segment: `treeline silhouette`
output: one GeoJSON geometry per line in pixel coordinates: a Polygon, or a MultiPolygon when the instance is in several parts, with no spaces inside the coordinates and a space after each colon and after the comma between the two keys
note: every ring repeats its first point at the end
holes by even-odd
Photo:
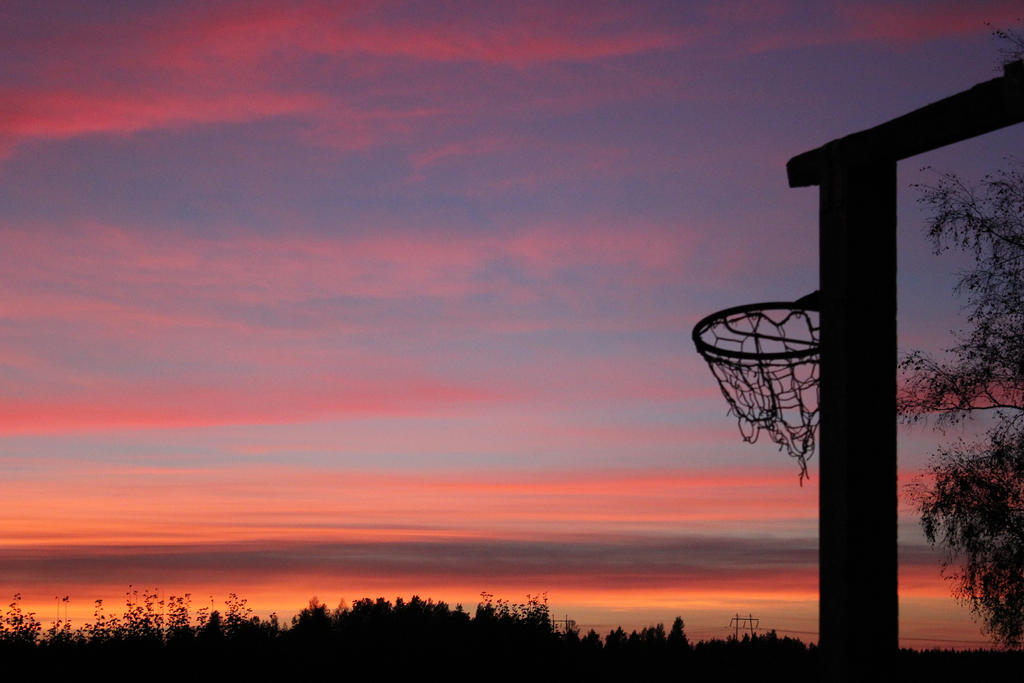
{"type": "MultiPolygon", "coordinates": [[[[68,672],[116,666],[128,671],[172,667],[219,675],[312,675],[333,674],[402,675],[430,670],[456,677],[519,678],[544,674],[582,676],[598,680],[629,680],[641,675],[670,675],[678,680],[719,681],[748,677],[758,680],[817,681],[817,647],[775,633],[690,643],[680,616],[667,631],[661,623],[628,633],[620,627],[602,636],[592,629],[583,634],[569,624],[557,629],[544,595],[528,595],[524,603],[513,603],[484,592],[472,615],[461,607],[414,596],[410,600],[363,599],[331,609],[315,598],[285,625],[273,614],[264,619],[254,615],[245,598],[229,593],[222,611],[205,605],[194,609],[190,594],[161,598],[156,592],[128,589],[124,611],[110,614],[97,599],[92,619],[77,628],[58,616],[46,630],[35,614],[23,611],[17,594],[0,620],[0,655],[6,663],[18,660],[68,672]]],[[[996,661],[1002,655],[1021,665],[1020,653],[980,652],[972,653],[907,653],[901,654],[901,667],[916,675],[932,670],[927,680],[954,680],[959,675],[1010,662],[996,661]]]]}

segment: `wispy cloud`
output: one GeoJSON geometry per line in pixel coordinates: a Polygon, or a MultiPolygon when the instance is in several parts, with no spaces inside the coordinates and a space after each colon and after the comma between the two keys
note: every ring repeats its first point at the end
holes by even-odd
{"type": "Polygon", "coordinates": [[[222,122],[241,122],[277,116],[301,116],[322,133],[331,130],[334,145],[359,148],[416,126],[419,120],[452,113],[453,103],[442,98],[433,104],[401,105],[413,95],[422,103],[466,75],[458,72],[465,63],[488,69],[524,69],[537,63],[594,61],[679,46],[679,33],[655,25],[629,22],[629,13],[612,5],[590,7],[583,13],[572,4],[495,6],[482,13],[438,7],[425,12],[397,3],[310,3],[300,7],[268,3],[204,4],[133,13],[100,22],[53,22],[50,32],[21,31],[24,25],[42,26],[31,7],[7,11],[7,51],[33,50],[37,58],[24,64],[24,77],[0,91],[6,114],[0,118],[0,137],[10,145],[22,139],[71,137],[96,133],[124,134],[149,129],[222,122]],[[450,64],[456,71],[425,72],[419,64],[450,64]],[[404,93],[388,84],[397,76],[405,81],[404,93]],[[334,66],[324,69],[321,59],[330,58],[334,66]]]}
{"type": "MultiPolygon", "coordinates": [[[[408,335],[429,335],[452,342],[467,334],[495,340],[531,332],[628,329],[637,322],[615,323],[620,286],[657,289],[675,280],[689,258],[685,233],[649,225],[622,232],[619,228],[546,226],[495,233],[376,232],[334,238],[321,235],[257,236],[235,233],[181,240],[173,233],[92,226],[60,229],[6,229],[0,237],[6,296],[0,308],[9,325],[76,342],[73,346],[35,344],[20,334],[3,338],[4,364],[24,389],[3,396],[6,433],[140,425],[203,424],[312,420],[350,414],[389,414],[531,396],[551,363],[500,374],[467,366],[453,378],[451,362],[438,358],[432,368],[403,355],[408,335]],[[391,348],[366,346],[367,337],[386,333],[391,348]],[[579,281],[602,283],[588,292],[579,291],[579,281]],[[281,353],[285,346],[302,352],[281,353]]],[[[609,366],[599,355],[564,359],[565,384],[550,384],[548,392],[611,390],[621,394],[668,398],[679,397],[676,363],[650,358],[639,365],[609,366]]],[[[652,307],[632,312],[654,328],[677,325],[652,307]]]]}
{"type": "Polygon", "coordinates": [[[60,468],[63,474],[41,482],[33,472],[14,473],[4,486],[0,517],[12,530],[5,543],[15,545],[44,545],[138,543],[176,544],[187,538],[193,542],[282,541],[299,538],[327,543],[361,541],[388,542],[414,536],[438,539],[469,535],[478,538],[535,538],[553,534],[674,534],[683,526],[719,531],[730,526],[741,535],[773,523],[779,531],[791,523],[800,528],[816,506],[815,492],[796,486],[792,471],[722,470],[708,472],[658,469],[552,470],[514,470],[438,472],[416,468],[410,471],[378,471],[350,468],[301,467],[252,463],[236,458],[234,464],[199,467],[104,465],[90,461],[67,462],[60,468]],[[744,497],[743,491],[758,490],[757,498],[744,497]]]}

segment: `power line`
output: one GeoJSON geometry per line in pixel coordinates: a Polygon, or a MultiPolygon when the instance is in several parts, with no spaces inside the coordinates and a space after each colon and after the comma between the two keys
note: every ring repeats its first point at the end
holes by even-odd
{"type": "Polygon", "coordinates": [[[959,643],[985,645],[992,645],[991,641],[983,640],[951,639],[927,637],[911,637],[899,636],[900,640],[917,641],[947,642],[952,643],[959,643]]]}
{"type": "Polygon", "coordinates": [[[815,631],[797,630],[794,629],[778,628],[771,629],[777,632],[790,633],[794,633],[806,635],[819,635],[819,633],[815,631]]]}
{"type": "MultiPolygon", "coordinates": [[[[920,642],[924,641],[933,642],[941,642],[982,645],[991,645],[991,641],[975,639],[954,639],[924,636],[918,636],[914,637],[899,635],[900,641],[911,641],[920,642]]],[[[801,634],[806,635],[820,635],[819,632],[782,628],[773,628],[776,632],[801,634]]]]}

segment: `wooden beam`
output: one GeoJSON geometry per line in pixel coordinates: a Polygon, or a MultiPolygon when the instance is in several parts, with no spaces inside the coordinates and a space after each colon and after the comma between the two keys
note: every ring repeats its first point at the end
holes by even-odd
{"type": "MultiPolygon", "coordinates": [[[[844,137],[830,143],[837,146],[839,154],[849,166],[871,164],[881,161],[897,161],[1012,125],[1024,121],[1024,61],[1019,60],[1005,65],[1003,75],[879,125],[844,137]]],[[[827,172],[824,146],[793,157],[787,164],[789,187],[820,185],[827,172]]]]}

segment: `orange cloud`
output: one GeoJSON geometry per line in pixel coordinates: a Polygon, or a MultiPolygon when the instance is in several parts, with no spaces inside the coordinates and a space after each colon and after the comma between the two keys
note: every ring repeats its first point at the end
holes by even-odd
{"type": "Polygon", "coordinates": [[[196,542],[231,542],[247,539],[363,540],[386,542],[411,535],[504,538],[550,534],[612,535],[646,529],[660,534],[681,528],[713,527],[757,519],[761,526],[812,519],[816,509],[815,491],[796,486],[793,473],[661,471],[508,471],[465,473],[394,472],[238,464],[191,468],[98,465],[72,462],[48,468],[44,478],[31,471],[6,480],[0,502],[0,525],[9,530],[8,543],[20,544],[119,543],[118,539],[148,539],[148,543],[178,543],[191,535],[196,542]],[[757,497],[743,495],[755,489],[757,497]]]}

